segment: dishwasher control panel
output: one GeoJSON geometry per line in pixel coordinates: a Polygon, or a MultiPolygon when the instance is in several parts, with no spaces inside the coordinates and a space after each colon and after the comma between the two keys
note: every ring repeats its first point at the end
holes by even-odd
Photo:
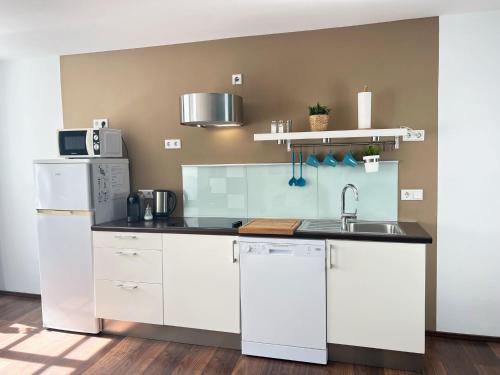
{"type": "Polygon", "coordinates": [[[284,255],[308,257],[325,257],[325,241],[312,241],[309,243],[304,243],[300,240],[285,242],[281,242],[275,239],[271,242],[264,241],[260,242],[253,241],[251,242],[247,242],[243,240],[240,240],[240,254],[271,255],[284,255]],[[295,242],[300,241],[302,242],[295,242]]]}

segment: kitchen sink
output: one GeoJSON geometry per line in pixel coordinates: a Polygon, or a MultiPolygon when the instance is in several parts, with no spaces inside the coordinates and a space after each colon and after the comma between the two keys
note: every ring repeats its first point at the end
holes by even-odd
{"type": "Polygon", "coordinates": [[[354,233],[371,233],[382,234],[403,235],[404,233],[397,223],[393,223],[371,222],[349,222],[347,226],[347,231],[354,233]]]}
{"type": "Polygon", "coordinates": [[[363,233],[391,235],[404,235],[404,232],[397,223],[390,222],[362,221],[352,221],[347,223],[347,230],[342,231],[340,220],[304,220],[297,231],[300,232],[315,232],[338,233],[342,232],[347,233],[363,233]]]}

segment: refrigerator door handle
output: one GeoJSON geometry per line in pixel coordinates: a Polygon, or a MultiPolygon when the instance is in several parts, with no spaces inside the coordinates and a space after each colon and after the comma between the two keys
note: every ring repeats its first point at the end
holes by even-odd
{"type": "Polygon", "coordinates": [[[94,212],[93,211],[85,210],[63,210],[43,209],[38,209],[36,210],[38,214],[57,216],[92,216],[94,212]]]}

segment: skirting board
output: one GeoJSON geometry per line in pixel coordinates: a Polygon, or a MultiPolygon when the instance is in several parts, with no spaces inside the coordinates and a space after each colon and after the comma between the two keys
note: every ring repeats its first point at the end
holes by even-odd
{"type": "Polygon", "coordinates": [[[328,360],[333,361],[379,367],[390,368],[407,371],[422,372],[424,368],[424,354],[412,353],[370,348],[333,344],[328,344],[328,360]]]}
{"type": "Polygon", "coordinates": [[[464,340],[477,341],[482,341],[500,343],[500,337],[492,336],[488,336],[476,335],[457,333],[437,331],[426,331],[426,336],[440,337],[450,339],[464,340]]]}
{"type": "Polygon", "coordinates": [[[18,297],[29,298],[37,299],[41,299],[41,295],[39,294],[26,293],[20,292],[16,292],[0,290],[0,295],[14,296],[18,297]]]}
{"type": "Polygon", "coordinates": [[[110,334],[124,336],[129,336],[168,341],[205,346],[210,346],[241,350],[241,335],[237,334],[178,327],[157,325],[105,319],[103,322],[103,332],[110,334]]]}

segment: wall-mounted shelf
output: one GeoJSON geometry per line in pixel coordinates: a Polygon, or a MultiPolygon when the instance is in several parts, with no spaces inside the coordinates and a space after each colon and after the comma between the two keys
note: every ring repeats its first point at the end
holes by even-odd
{"type": "MultiPolygon", "coordinates": [[[[326,131],[317,131],[274,133],[262,133],[254,134],[254,141],[278,141],[278,144],[286,144],[289,152],[292,147],[292,141],[303,140],[322,140],[323,145],[330,145],[332,140],[337,139],[348,139],[371,138],[372,142],[385,143],[380,141],[382,137],[394,137],[394,141],[392,141],[393,148],[398,149],[401,136],[404,141],[424,141],[425,130],[415,130],[405,127],[400,128],[380,129],[364,129],[348,130],[326,131]]],[[[357,144],[366,144],[366,142],[360,142],[354,141],[348,143],[352,145],[357,144]]]]}
{"type": "Polygon", "coordinates": [[[408,134],[411,129],[407,128],[392,128],[390,129],[367,129],[327,131],[321,131],[315,132],[311,131],[301,132],[279,133],[262,133],[254,134],[254,141],[266,141],[289,140],[305,140],[328,139],[351,138],[383,137],[402,137],[408,134]]]}

